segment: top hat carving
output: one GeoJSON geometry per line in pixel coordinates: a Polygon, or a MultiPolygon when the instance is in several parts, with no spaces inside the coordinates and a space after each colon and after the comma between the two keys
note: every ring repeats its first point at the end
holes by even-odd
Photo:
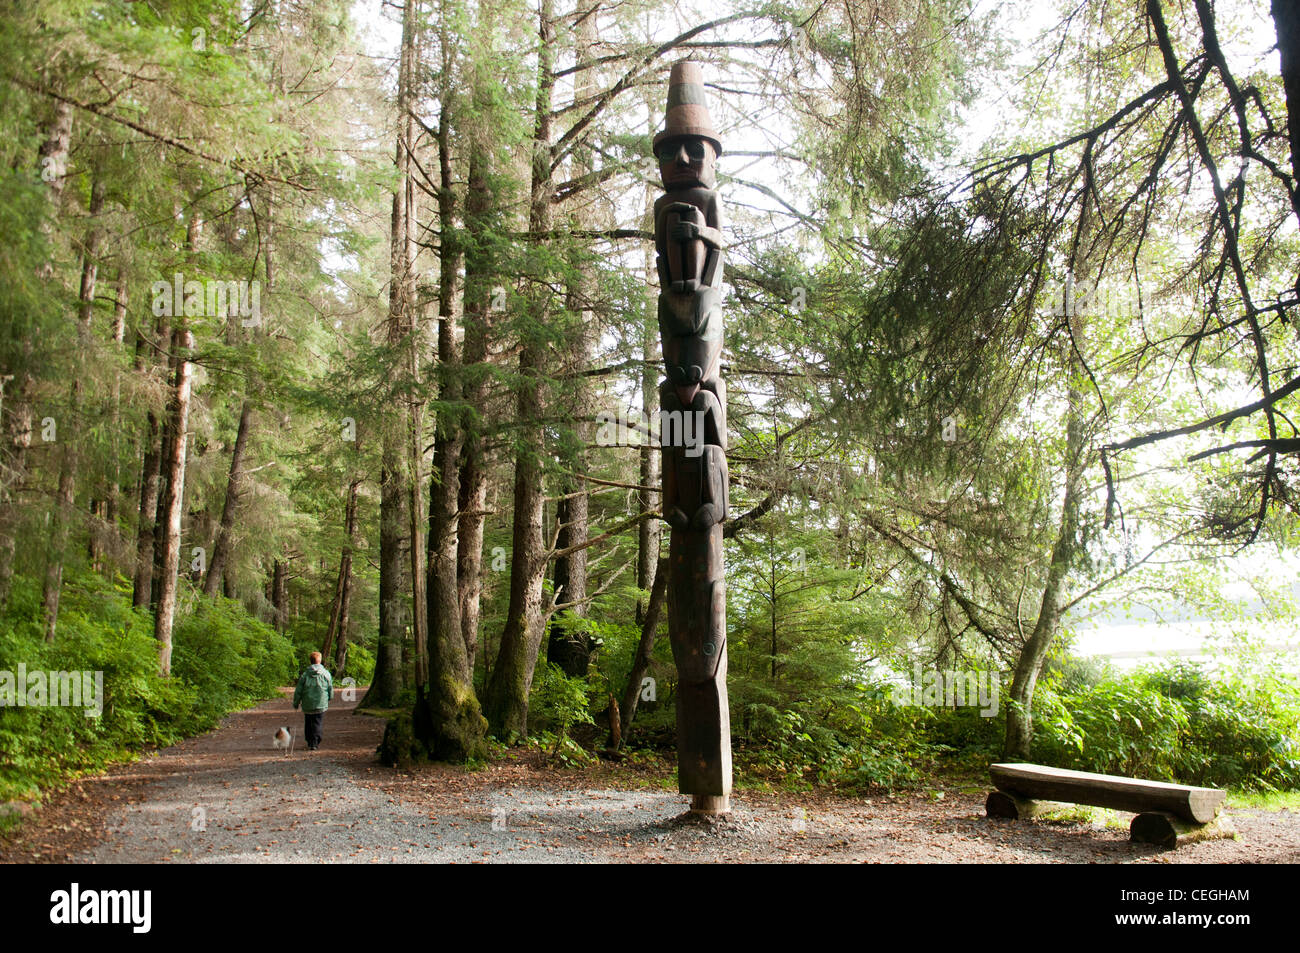
{"type": "Polygon", "coordinates": [[[656,151],[662,142],[683,137],[701,137],[712,143],[718,156],[722,154],[722,147],[713,126],[707,107],[702,71],[699,64],[688,60],[683,60],[673,64],[670,76],[664,129],[653,138],[653,146],[656,151]]]}

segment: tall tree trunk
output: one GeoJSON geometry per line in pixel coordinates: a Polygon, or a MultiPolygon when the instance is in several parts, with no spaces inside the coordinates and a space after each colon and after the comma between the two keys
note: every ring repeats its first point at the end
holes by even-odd
{"type": "Polygon", "coordinates": [[[38,151],[38,162],[43,179],[48,183],[51,200],[56,210],[62,197],[66,178],[66,169],[71,137],[73,118],[72,106],[68,103],[61,100],[54,103],[53,107],[54,113],[45,139],[38,151]]]}
{"type": "Polygon", "coordinates": [[[375,670],[370,687],[361,703],[362,707],[390,708],[397,705],[404,686],[403,667],[403,647],[406,621],[404,596],[407,585],[405,577],[406,563],[402,549],[405,522],[404,505],[410,496],[406,493],[401,441],[395,439],[386,431],[384,436],[383,465],[381,476],[379,583],[379,628],[375,670]]]}
{"type": "MultiPolygon", "coordinates": [[[[30,339],[23,345],[23,356],[15,369],[0,368],[0,385],[10,394],[8,420],[5,430],[8,446],[7,473],[0,473],[0,572],[0,610],[7,604],[11,592],[18,525],[22,508],[16,499],[25,482],[27,451],[30,445],[33,415],[31,403],[36,383],[30,372],[33,343],[30,339]]],[[[64,188],[73,117],[72,106],[61,101],[53,104],[53,114],[44,140],[38,150],[38,164],[43,180],[48,184],[48,196],[52,213],[46,221],[45,229],[58,216],[64,188]]],[[[53,263],[49,262],[41,270],[46,279],[53,274],[53,263]]]]}
{"type": "Polygon", "coordinates": [[[177,599],[188,425],[192,369],[188,356],[193,340],[182,319],[172,335],[172,349],[176,355],[176,369],[173,392],[169,406],[170,428],[175,436],[169,443],[163,465],[165,489],[162,495],[162,508],[165,518],[161,557],[161,572],[157,583],[158,595],[155,622],[155,635],[158,645],[161,672],[165,677],[171,674],[172,638],[177,599]]]}
{"type": "MultiPolygon", "coordinates": [[[[170,497],[168,460],[177,454],[177,441],[185,438],[176,430],[174,414],[166,414],[163,419],[160,440],[161,453],[158,483],[158,504],[155,517],[152,548],[153,556],[151,603],[155,614],[159,611],[164,579],[167,575],[166,558],[166,540],[169,524],[167,502],[170,497]]],[[[194,262],[203,225],[202,217],[195,211],[189,215],[185,242],[190,262],[194,262]]],[[[176,332],[173,330],[169,361],[173,381],[179,378],[183,356],[174,346],[176,332]]],[[[183,309],[175,309],[176,328],[185,329],[183,309]]]]}
{"type": "MultiPolygon", "coordinates": [[[[1067,576],[1079,550],[1079,500],[1084,469],[1084,446],[1080,403],[1083,395],[1077,386],[1069,387],[1065,476],[1065,493],[1059,529],[1052,553],[1036,623],[1017,660],[1010,689],[1004,743],[1004,758],[1028,761],[1031,755],[1033,732],[1032,705],[1037,679],[1059,628],[1067,576]]],[[[1077,379],[1077,362],[1072,361],[1072,380],[1077,379]]]]}
{"type": "Polygon", "coordinates": [[[415,665],[415,678],[418,689],[427,685],[429,677],[429,644],[427,546],[424,518],[428,515],[423,502],[424,496],[420,482],[423,478],[422,453],[423,448],[421,414],[420,408],[412,406],[408,410],[411,457],[411,484],[409,488],[410,500],[408,507],[410,519],[407,529],[410,540],[409,553],[412,582],[412,624],[415,665]]]}
{"type": "MultiPolygon", "coordinates": [[[[78,444],[81,435],[73,429],[80,424],[84,385],[81,372],[74,368],[69,419],[64,421],[60,435],[59,472],[57,488],[52,510],[42,598],[46,641],[54,641],[56,628],[69,525],[73,518],[78,444]]],[[[98,221],[103,209],[106,187],[102,173],[96,171],[93,178],[88,211],[90,219],[84,242],[77,314],[77,329],[79,345],[78,364],[92,345],[91,334],[101,232],[98,221]]],[[[92,555],[92,562],[98,558],[98,553],[92,555]]]]}
{"type": "Polygon", "coordinates": [[[271,582],[271,601],[273,609],[273,622],[276,629],[282,633],[287,631],[289,614],[287,586],[288,561],[284,559],[275,559],[273,565],[273,570],[271,582]]]}
{"type": "MultiPolygon", "coordinates": [[[[248,436],[251,432],[253,406],[251,396],[255,391],[251,371],[244,378],[244,397],[239,406],[239,424],[235,432],[235,443],[230,452],[230,473],[226,480],[226,496],[221,508],[221,520],[212,548],[212,559],[208,567],[208,576],[203,582],[203,594],[210,599],[216,598],[218,592],[230,597],[234,575],[231,557],[233,552],[235,520],[239,514],[239,502],[243,492],[243,478],[248,448],[248,436]]],[[[266,278],[265,293],[269,295],[276,285],[276,219],[276,196],[271,186],[266,186],[266,215],[258,218],[255,194],[247,200],[259,233],[261,257],[266,278]]],[[[233,345],[238,341],[243,324],[238,308],[226,308],[226,340],[233,345]]],[[[252,334],[256,334],[260,324],[260,316],[253,324],[252,334]]],[[[272,84],[282,95],[283,89],[277,78],[272,84]]],[[[234,235],[227,235],[226,244],[234,244],[234,235]]]]}
{"type": "MultiPolygon", "coordinates": [[[[1058,631],[1069,573],[1081,548],[1079,512],[1087,449],[1084,431],[1084,394],[1079,383],[1085,371],[1080,355],[1086,341],[1084,317],[1071,305],[1068,290],[1065,320],[1068,326],[1062,362],[1067,375],[1066,438],[1062,513],[1047,572],[1036,622],[1017,659],[1010,688],[1004,740],[1004,758],[1027,761],[1031,755],[1033,732],[1033,701],[1037,680],[1058,631]]],[[[1075,249],[1071,258],[1071,276],[1088,287],[1093,278],[1090,242],[1094,231],[1089,196],[1095,194],[1089,181],[1083,192],[1084,200],[1075,249]]],[[[1085,92],[1085,108],[1089,100],[1090,82],[1085,92]]]]}
{"type": "MultiPolygon", "coordinates": [[[[403,56],[407,63],[407,83],[399,93],[397,162],[399,171],[402,227],[394,231],[392,243],[402,242],[400,263],[394,256],[393,288],[400,291],[400,297],[390,299],[390,316],[403,336],[409,336],[406,353],[409,394],[406,412],[409,464],[408,532],[412,605],[411,627],[414,637],[415,677],[417,690],[422,690],[429,680],[428,607],[425,525],[427,515],[423,498],[424,461],[423,402],[419,395],[421,367],[420,360],[424,342],[416,298],[415,235],[418,222],[418,204],[412,165],[417,135],[414,115],[420,35],[417,19],[420,9],[417,0],[408,0],[411,17],[403,16],[403,56]]],[[[444,182],[444,189],[450,190],[450,182],[444,182]]]]}
{"type": "MultiPolygon", "coordinates": [[[[340,561],[340,569],[336,578],[336,582],[326,634],[320,649],[323,663],[330,663],[334,652],[335,636],[338,628],[339,616],[345,582],[344,569],[347,564],[348,543],[345,543],[340,561]]],[[[336,670],[333,674],[336,679],[340,676],[336,670]]],[[[322,573],[324,567],[322,559],[322,573]]]]}
{"type": "Polygon", "coordinates": [[[135,608],[149,608],[152,604],[154,518],[156,514],[159,485],[159,466],[161,459],[161,448],[157,416],[151,410],[148,414],[148,431],[145,436],[146,446],[142,462],[132,596],[132,603],[135,608]]]}
{"type": "Polygon", "coordinates": [[[52,643],[55,637],[67,534],[67,525],[71,518],[74,498],[72,447],[74,441],[64,434],[61,443],[60,464],[57,488],[51,512],[50,533],[47,551],[42,597],[45,640],[52,643]]]}
{"type": "MultiPolygon", "coordinates": [[[[121,451],[121,394],[122,372],[115,368],[113,374],[112,390],[109,409],[112,446],[112,469],[104,511],[106,530],[112,540],[118,541],[118,520],[121,509],[122,484],[121,451]]],[[[120,264],[117,270],[114,288],[114,308],[111,334],[113,342],[121,349],[124,344],[129,292],[126,265],[120,264]]]]}
{"type": "MultiPolygon", "coordinates": [[[[553,565],[553,591],[558,605],[550,620],[547,653],[547,661],[556,665],[569,677],[586,677],[590,664],[591,652],[590,639],[578,627],[585,616],[586,582],[586,548],[555,558],[553,565]]],[[[564,480],[562,486],[567,490],[556,505],[557,548],[561,550],[586,543],[588,534],[588,511],[586,494],[580,487],[581,480],[564,480]]],[[[575,462],[583,459],[575,455],[569,459],[575,462]]]]}
{"type": "Polygon", "coordinates": [[[1280,70],[1285,91],[1288,119],[1288,132],[1293,180],[1300,184],[1300,10],[1292,0],[1272,0],[1271,6],[1280,57],[1280,70]]]}
{"type": "MultiPolygon", "coordinates": [[[[186,325],[184,310],[181,306],[174,315],[175,324],[171,333],[170,362],[173,368],[172,389],[161,440],[162,454],[159,467],[158,502],[154,538],[154,570],[151,593],[154,603],[155,638],[159,644],[160,670],[165,677],[170,675],[173,631],[178,590],[189,411],[192,382],[192,367],[188,355],[193,346],[193,337],[186,325]]],[[[187,221],[185,245],[189,262],[196,261],[203,220],[197,210],[192,210],[187,221]]]]}
{"type": "MultiPolygon", "coordinates": [[[[560,451],[560,464],[565,474],[560,481],[561,492],[557,510],[557,547],[562,550],[581,547],[554,560],[553,575],[557,607],[550,621],[547,659],[571,677],[586,677],[591,661],[591,641],[579,622],[587,616],[587,551],[585,544],[589,535],[589,496],[584,478],[587,471],[587,445],[591,438],[593,412],[590,379],[584,372],[591,367],[594,336],[590,306],[595,286],[590,263],[575,255],[571,262],[566,311],[573,318],[566,390],[563,399],[574,425],[571,443],[560,451]]],[[[596,93],[595,72],[590,61],[595,40],[595,14],[581,17],[576,30],[578,78],[575,84],[575,98],[581,102],[596,93]]],[[[581,178],[595,170],[592,148],[585,143],[574,148],[573,178],[581,178]]],[[[590,205],[583,203],[571,217],[575,230],[599,225],[590,205]]]]}
{"type": "Polygon", "coordinates": [[[322,657],[328,660],[333,649],[334,679],[341,679],[345,672],[348,644],[348,628],[352,587],[352,562],[356,539],[356,532],[359,479],[353,479],[349,486],[348,495],[345,511],[345,530],[347,538],[342,551],[334,601],[331,610],[330,622],[322,652],[322,657]]]}
{"type": "Polygon", "coordinates": [[[113,341],[119,345],[125,342],[126,321],[128,313],[129,301],[128,272],[125,265],[120,265],[117,271],[114,289],[114,313],[111,331],[113,341]]]}
{"type": "Polygon", "coordinates": [[[6,605],[11,594],[17,527],[20,510],[14,500],[21,491],[25,475],[26,451],[30,444],[32,428],[31,395],[29,389],[33,383],[31,376],[23,371],[19,388],[8,389],[16,375],[0,375],[0,418],[4,423],[2,430],[7,444],[8,460],[4,472],[0,474],[0,612],[6,605]]]}
{"type": "Polygon", "coordinates": [[[236,438],[233,449],[222,514],[204,584],[204,595],[214,599],[219,593],[226,574],[241,489],[245,453],[252,419],[252,404],[247,398],[242,403],[236,438]]]}
{"type": "Polygon", "coordinates": [[[135,539],[135,578],[131,587],[131,604],[137,608],[146,608],[153,605],[153,532],[159,504],[159,465],[162,461],[162,438],[156,413],[151,410],[148,414],[148,433],[144,434],[144,459],[140,469],[140,510],[135,539]]]}
{"type": "MultiPolygon", "coordinates": [[[[93,178],[89,205],[90,223],[84,247],[78,313],[78,327],[84,356],[91,343],[94,299],[98,275],[98,266],[103,234],[103,229],[99,227],[98,220],[103,210],[106,188],[104,176],[96,170],[93,178]]],[[[97,498],[92,495],[89,501],[89,511],[91,515],[88,538],[88,551],[92,570],[100,572],[103,562],[103,532],[104,498],[97,498]]],[[[78,375],[77,390],[81,389],[80,375],[78,375]]]]}
{"type": "MultiPolygon", "coordinates": [[[[244,393],[228,477],[221,520],[215,540],[207,577],[204,581],[204,595],[212,599],[231,588],[233,534],[243,488],[246,452],[253,416],[253,405],[250,395],[254,390],[253,373],[247,372],[244,382],[244,393]]],[[[265,290],[268,295],[274,290],[275,266],[274,191],[267,185],[265,217],[256,217],[255,197],[250,196],[249,203],[258,229],[265,276],[265,290]]],[[[238,340],[242,323],[235,314],[227,313],[227,342],[232,343],[238,340]]],[[[277,80],[272,84],[282,93],[283,89],[277,80]]]]}
{"type": "MultiPolygon", "coordinates": [[[[414,638],[415,676],[417,690],[423,690],[429,679],[429,648],[428,587],[426,546],[435,545],[426,538],[424,519],[428,516],[423,495],[424,461],[423,401],[412,395],[407,410],[409,485],[408,523],[410,570],[412,589],[412,626],[414,638]]],[[[419,388],[419,353],[423,338],[418,327],[413,327],[413,337],[408,354],[410,380],[413,388],[419,388]]]]}
{"type": "MultiPolygon", "coordinates": [[[[520,432],[515,467],[510,600],[497,658],[487,684],[484,707],[492,732],[499,737],[526,736],[528,699],[543,632],[542,599],[547,553],[543,530],[543,481],[542,376],[546,358],[538,330],[526,334],[520,353],[516,410],[520,432]]],[[[542,0],[539,17],[538,78],[534,128],[529,227],[537,242],[544,242],[551,229],[552,207],[551,143],[553,72],[554,0],[542,0]]],[[[545,281],[534,282],[530,307],[532,320],[543,327],[547,325],[550,303],[545,281]]]]}
{"type": "MultiPolygon", "coordinates": [[[[148,608],[153,603],[154,545],[160,488],[160,468],[163,450],[163,434],[159,416],[152,407],[147,412],[147,428],[141,470],[135,568],[133,583],[133,607],[148,608]]],[[[161,315],[157,320],[157,343],[148,339],[142,326],[137,333],[136,368],[140,372],[153,363],[150,350],[159,361],[167,351],[166,344],[170,335],[170,320],[161,315]]]]}
{"type": "MultiPolygon", "coordinates": [[[[421,514],[408,512],[415,499],[409,480],[411,416],[404,408],[401,428],[391,423],[381,431],[383,470],[381,481],[380,588],[380,632],[375,677],[362,705],[389,707],[397,704],[403,685],[402,651],[405,638],[404,594],[407,571],[421,564],[419,556],[409,554],[412,564],[404,567],[400,548],[406,539],[417,549],[418,536],[412,538],[411,529],[417,529],[421,514]]],[[[393,194],[390,227],[390,280],[386,334],[389,347],[416,346],[407,338],[412,326],[414,280],[412,238],[415,213],[410,153],[415,140],[413,109],[416,74],[417,19],[420,13],[418,0],[412,0],[404,5],[397,93],[397,140],[395,146],[395,165],[398,175],[393,194]]],[[[422,577],[410,581],[412,593],[426,585],[422,577]]],[[[417,667],[422,666],[423,644],[417,646],[417,667]]],[[[425,625],[423,618],[416,625],[417,640],[425,625]]]]}
{"type": "MultiPolygon", "coordinates": [[[[157,487],[157,503],[153,521],[151,584],[150,606],[153,612],[157,613],[164,572],[165,537],[167,532],[166,504],[168,488],[168,473],[167,460],[174,456],[176,435],[173,416],[165,411],[161,420],[159,441],[160,453],[157,487]]],[[[179,370],[178,357],[172,342],[169,342],[169,379],[174,381],[179,370]]]]}
{"type": "Polygon", "coordinates": [[[488,155],[476,135],[470,159],[465,214],[466,241],[463,304],[464,325],[462,393],[465,408],[459,479],[457,579],[459,614],[469,670],[473,673],[478,639],[482,585],[482,555],[488,484],[485,443],[481,416],[488,394],[487,371],[492,263],[486,248],[494,201],[488,185],[488,155]]]}
{"type": "MultiPolygon", "coordinates": [[[[440,249],[438,357],[439,396],[443,411],[438,416],[435,438],[434,473],[430,489],[428,556],[428,626],[430,657],[430,678],[425,695],[418,701],[415,716],[417,732],[432,757],[441,760],[463,761],[483,754],[486,723],[476,696],[461,624],[458,578],[459,463],[463,431],[456,409],[461,397],[454,308],[461,257],[455,222],[455,196],[451,162],[451,124],[455,113],[450,102],[450,84],[443,86],[438,138],[440,176],[438,202],[441,240],[440,249]]],[[[450,77],[450,58],[444,53],[443,76],[450,77]]],[[[444,33],[442,49],[449,50],[444,33]]]]}

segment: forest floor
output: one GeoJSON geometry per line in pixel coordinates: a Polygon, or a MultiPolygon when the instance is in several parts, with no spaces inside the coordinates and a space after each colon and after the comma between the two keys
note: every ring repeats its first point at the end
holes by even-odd
{"type": "Polygon", "coordinates": [[[685,798],[666,786],[663,771],[618,764],[578,770],[548,767],[536,752],[520,751],[478,770],[426,764],[404,771],[382,767],[374,757],[385,724],[338,699],[325,718],[322,750],[309,753],[298,743],[291,757],[271,748],[274,730],[284,724],[300,736],[301,718],[284,697],[229,716],[215,730],[76,783],[50,798],[20,827],[0,837],[0,861],[73,863],[490,862],[715,862],[1166,863],[1300,863],[1300,812],[1233,808],[1230,814],[1240,836],[1168,851],[1127,841],[1127,815],[1105,812],[1071,823],[1015,822],[984,818],[982,790],[952,786],[859,798],[814,794],[741,790],[733,794],[733,813],[724,821],[704,822],[684,816],[685,798]]]}

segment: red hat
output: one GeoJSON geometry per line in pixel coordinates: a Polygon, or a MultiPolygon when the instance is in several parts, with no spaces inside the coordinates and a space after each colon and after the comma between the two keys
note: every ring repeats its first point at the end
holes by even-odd
{"type": "Polygon", "coordinates": [[[664,129],[653,138],[653,148],[657,150],[660,143],[666,140],[691,136],[704,138],[712,143],[718,155],[722,154],[721,144],[713,127],[706,102],[702,71],[699,64],[688,60],[683,60],[673,64],[670,76],[664,129]]]}

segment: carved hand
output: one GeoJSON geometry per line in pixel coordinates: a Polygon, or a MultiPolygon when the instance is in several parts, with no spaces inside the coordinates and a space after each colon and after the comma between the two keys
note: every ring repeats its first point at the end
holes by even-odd
{"type": "Polygon", "coordinates": [[[695,223],[679,221],[675,223],[670,232],[670,239],[679,242],[691,241],[700,237],[701,227],[695,223]]]}

